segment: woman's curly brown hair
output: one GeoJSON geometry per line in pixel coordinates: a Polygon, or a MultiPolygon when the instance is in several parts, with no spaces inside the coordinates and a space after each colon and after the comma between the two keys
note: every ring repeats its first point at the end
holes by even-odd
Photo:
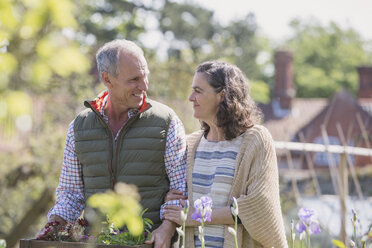
{"type": "MultiPolygon", "coordinates": [[[[220,104],[217,113],[217,126],[222,128],[226,140],[231,140],[240,135],[250,127],[260,122],[262,118],[262,114],[253,100],[249,95],[250,91],[247,79],[241,70],[236,66],[225,62],[217,61],[208,61],[199,65],[196,70],[197,73],[203,73],[206,77],[207,81],[214,89],[216,93],[224,91],[223,100],[220,104]]],[[[202,127],[207,134],[210,128],[208,124],[202,121],[202,127]]]]}

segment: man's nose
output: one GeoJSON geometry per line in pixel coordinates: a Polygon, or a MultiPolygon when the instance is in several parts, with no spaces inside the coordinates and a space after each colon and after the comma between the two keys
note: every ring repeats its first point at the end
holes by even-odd
{"type": "Polygon", "coordinates": [[[142,80],[141,81],[139,84],[138,88],[143,91],[147,91],[148,89],[148,83],[149,83],[147,78],[146,78],[142,80]]]}

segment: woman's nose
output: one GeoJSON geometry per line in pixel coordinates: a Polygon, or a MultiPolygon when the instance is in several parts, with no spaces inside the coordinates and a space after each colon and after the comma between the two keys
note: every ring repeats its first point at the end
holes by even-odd
{"type": "Polygon", "coordinates": [[[192,102],[193,100],[194,102],[195,97],[194,99],[194,95],[192,92],[188,98],[188,100],[192,102]]]}

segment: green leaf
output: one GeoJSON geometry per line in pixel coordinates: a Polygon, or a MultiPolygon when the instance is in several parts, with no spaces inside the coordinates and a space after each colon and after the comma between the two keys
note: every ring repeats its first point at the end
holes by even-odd
{"type": "Polygon", "coordinates": [[[75,9],[73,3],[69,0],[48,0],[49,7],[51,14],[52,21],[57,27],[64,28],[68,27],[75,28],[77,27],[77,22],[73,14],[75,9]]]}
{"type": "Polygon", "coordinates": [[[18,22],[14,10],[14,6],[12,6],[11,1],[5,0],[0,0],[0,13],[1,13],[0,17],[0,21],[1,25],[9,29],[9,30],[13,29],[17,26],[18,22]]]}
{"type": "Polygon", "coordinates": [[[345,244],[342,242],[338,240],[333,239],[332,241],[334,245],[336,245],[338,247],[342,248],[346,248],[345,244]]]}

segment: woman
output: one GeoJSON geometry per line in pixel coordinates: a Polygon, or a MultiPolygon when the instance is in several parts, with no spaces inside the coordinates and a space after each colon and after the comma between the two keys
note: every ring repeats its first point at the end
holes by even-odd
{"type": "MultiPolygon", "coordinates": [[[[234,238],[227,230],[228,225],[233,227],[234,222],[230,207],[233,197],[237,198],[239,212],[238,239],[239,247],[274,247],[279,248],[287,246],[280,204],[278,174],[275,151],[271,135],[264,127],[257,124],[260,120],[261,115],[255,104],[249,95],[249,89],[247,80],[239,68],[224,62],[208,61],[199,65],[194,76],[191,95],[188,100],[193,103],[194,117],[200,120],[203,129],[188,136],[187,173],[188,197],[191,203],[205,194],[213,199],[213,208],[211,220],[205,228],[205,241],[206,247],[234,247],[234,238]]],[[[186,224],[186,247],[200,247],[200,241],[198,237],[198,227],[200,223],[192,219],[191,215],[194,209],[190,209],[186,224]]],[[[162,217],[181,224],[179,207],[169,206],[162,217]]],[[[167,195],[167,200],[177,198],[180,192],[172,191],[167,195]]]]}

